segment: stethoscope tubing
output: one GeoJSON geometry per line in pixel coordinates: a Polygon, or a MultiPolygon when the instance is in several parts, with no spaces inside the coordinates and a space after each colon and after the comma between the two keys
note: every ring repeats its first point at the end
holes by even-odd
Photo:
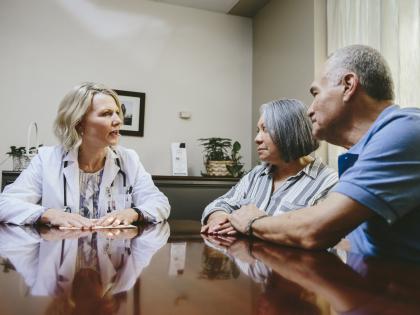
{"type": "MultiPolygon", "coordinates": [[[[63,189],[64,193],[63,194],[64,208],[66,212],[71,212],[71,210],[69,206],[68,208],[67,201],[67,182],[66,177],[63,173],[63,189]]],[[[126,174],[122,169],[119,157],[118,156],[115,160],[116,163],[119,168],[118,174],[122,174],[121,175],[123,179],[123,187],[126,188],[126,174]]],[[[64,167],[65,169],[68,165],[68,161],[64,161],[64,167]]],[[[111,187],[113,187],[114,183],[112,180],[111,187]]],[[[116,153],[115,150],[114,153],[116,153]]]]}

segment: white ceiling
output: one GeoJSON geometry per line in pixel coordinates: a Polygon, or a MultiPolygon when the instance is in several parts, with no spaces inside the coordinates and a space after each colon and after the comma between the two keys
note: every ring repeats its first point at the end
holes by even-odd
{"type": "Polygon", "coordinates": [[[227,13],[240,1],[238,0],[149,0],[152,1],[166,3],[176,5],[189,7],[206,10],[212,11],[216,12],[227,13]]]}

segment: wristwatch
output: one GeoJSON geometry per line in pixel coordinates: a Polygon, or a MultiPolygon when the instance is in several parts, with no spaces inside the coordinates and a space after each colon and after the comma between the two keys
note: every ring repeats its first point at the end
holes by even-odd
{"type": "Polygon", "coordinates": [[[145,221],[145,218],[142,212],[139,208],[135,207],[132,207],[133,210],[138,214],[138,218],[136,222],[139,223],[145,221]]]}

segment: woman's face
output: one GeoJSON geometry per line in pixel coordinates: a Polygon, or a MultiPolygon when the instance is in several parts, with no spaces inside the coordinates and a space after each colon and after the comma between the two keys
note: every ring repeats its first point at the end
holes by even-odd
{"type": "Polygon", "coordinates": [[[80,129],[83,133],[82,138],[82,144],[94,147],[104,147],[117,144],[119,139],[119,130],[122,122],[119,116],[119,109],[113,97],[105,94],[95,94],[92,100],[92,104],[81,122],[80,129]]]}
{"type": "Polygon", "coordinates": [[[257,146],[257,150],[259,158],[262,161],[275,165],[281,160],[280,154],[278,149],[274,143],[267,129],[266,129],[263,116],[261,116],[257,124],[257,134],[255,138],[255,142],[257,146]]]}

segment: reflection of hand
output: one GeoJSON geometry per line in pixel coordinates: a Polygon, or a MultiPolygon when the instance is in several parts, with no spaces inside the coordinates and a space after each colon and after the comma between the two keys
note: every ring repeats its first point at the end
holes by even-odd
{"type": "Polygon", "coordinates": [[[228,249],[228,254],[242,261],[250,264],[254,263],[255,259],[255,258],[251,256],[249,248],[250,245],[248,240],[242,239],[237,239],[228,249]]]}
{"type": "Polygon", "coordinates": [[[51,224],[52,226],[65,227],[74,227],[82,229],[87,228],[88,229],[92,227],[92,223],[89,219],[82,216],[78,214],[65,212],[62,210],[50,208],[44,212],[40,218],[40,222],[46,224],[51,224]]]}
{"type": "Polygon", "coordinates": [[[239,209],[233,212],[230,216],[229,220],[233,227],[238,231],[245,234],[247,232],[248,226],[250,221],[255,218],[260,216],[265,215],[265,212],[259,209],[255,206],[255,205],[251,204],[249,205],[243,206],[239,209]]]}
{"type": "Polygon", "coordinates": [[[235,237],[219,235],[201,235],[205,240],[207,244],[211,242],[211,247],[216,249],[223,253],[247,263],[252,264],[256,260],[250,255],[249,250],[249,241],[244,239],[239,239],[235,237]]]}
{"type": "Polygon", "coordinates": [[[92,233],[90,230],[73,229],[71,230],[68,229],[64,230],[55,228],[41,227],[40,229],[39,227],[39,232],[42,238],[43,239],[49,241],[61,240],[66,239],[77,239],[77,238],[86,236],[92,233]]]}
{"type": "Polygon", "coordinates": [[[137,221],[138,217],[137,213],[134,209],[130,208],[119,210],[118,210],[108,214],[103,217],[98,219],[94,221],[94,225],[99,226],[117,226],[121,224],[126,225],[130,224],[137,221]]]}
{"type": "Polygon", "coordinates": [[[222,252],[225,253],[230,246],[236,241],[236,237],[232,236],[218,235],[207,235],[203,234],[202,236],[205,240],[213,245],[212,247],[217,249],[222,252]]]}
{"type": "Polygon", "coordinates": [[[224,235],[222,234],[230,235],[234,235],[237,233],[229,221],[229,216],[226,212],[222,211],[215,211],[208,217],[207,224],[203,225],[201,229],[201,233],[207,234],[211,234],[224,235]]]}
{"type": "Polygon", "coordinates": [[[255,242],[252,247],[252,254],[258,259],[268,264],[272,263],[276,265],[276,267],[270,266],[274,269],[279,268],[284,268],[290,271],[292,268],[308,268],[312,270],[325,267],[328,264],[336,264],[341,265],[341,261],[334,255],[325,251],[310,251],[284,246],[277,246],[273,244],[261,242],[255,242]]]}
{"type": "Polygon", "coordinates": [[[112,229],[99,229],[94,231],[97,231],[99,235],[100,234],[107,238],[114,239],[131,239],[135,238],[138,234],[138,228],[134,229],[135,228],[123,229],[114,228],[112,229]]]}

